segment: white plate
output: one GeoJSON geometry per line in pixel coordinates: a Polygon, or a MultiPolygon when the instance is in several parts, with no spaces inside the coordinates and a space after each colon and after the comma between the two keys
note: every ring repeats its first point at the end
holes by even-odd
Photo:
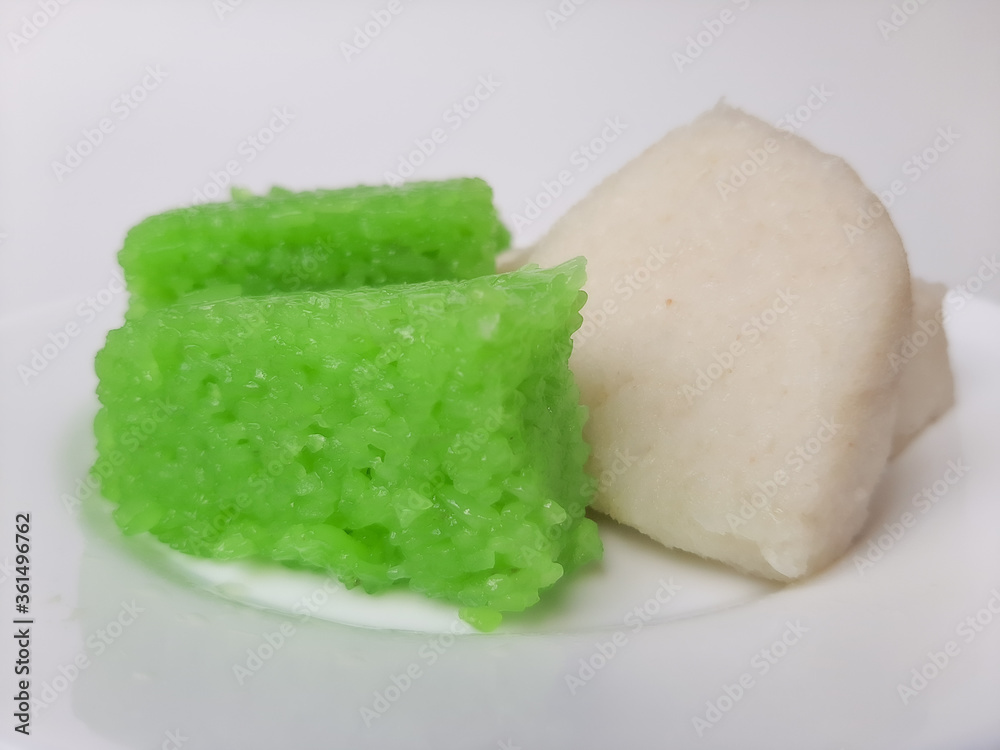
{"type": "MultiPolygon", "coordinates": [[[[1,315],[0,562],[13,561],[13,516],[32,514],[32,694],[47,705],[32,717],[30,740],[16,734],[8,707],[0,745],[43,749],[353,747],[504,748],[713,747],[865,748],[991,748],[1000,746],[1000,640],[1000,582],[1000,306],[1000,281],[992,281],[949,325],[959,405],[893,463],[877,493],[875,515],[850,554],[819,576],[783,589],[656,546],[631,532],[606,524],[606,563],[559,588],[548,603],[491,635],[461,633],[452,612],[411,597],[372,599],[326,587],[314,577],[182,561],[147,540],[120,537],[100,503],[73,504],[93,456],[93,356],[125,306],[112,270],[125,230],[145,215],[187,202],[232,160],[253,189],[378,182],[438,126],[448,135],[415,171],[420,179],[477,173],[489,179],[519,244],[529,243],[589,188],[678,123],[688,120],[723,96],[772,122],[808,103],[813,86],[833,93],[803,117],[800,133],[848,159],[877,190],[905,181],[891,209],[918,274],[961,285],[1000,241],[992,209],[1000,199],[998,6],[966,2],[919,5],[885,40],[878,22],[892,18],[894,4],[717,3],[711,8],[585,3],[551,29],[550,6],[406,3],[360,55],[345,60],[340,44],[389,3],[328,7],[247,2],[219,19],[210,1],[151,6],[96,1],[82,5],[16,4],[0,10],[0,30],[16,32],[43,7],[59,9],[16,52],[8,36],[0,88],[9,111],[0,122],[1,315]],[[95,150],[59,182],[52,164],[106,116],[113,126],[95,150]],[[563,168],[573,170],[573,182],[527,225],[516,219],[563,168]],[[681,71],[673,57],[725,10],[733,20],[681,71]],[[576,151],[616,117],[628,127],[585,170],[576,151]],[[911,158],[948,126],[961,137],[915,180],[911,158]],[[932,505],[913,499],[942,478],[950,460],[969,465],[964,477],[932,505]],[[242,141],[271,122],[283,107],[291,122],[260,152],[242,141]],[[53,340],[66,344],[25,384],[17,369],[53,340]],[[122,119],[121,93],[145,86],[145,99],[122,119]],[[467,120],[451,108],[478,89],[482,97],[467,120]],[[922,688],[912,669],[932,675],[922,688]],[[916,521],[899,533],[904,511],[916,521]]],[[[14,694],[12,637],[0,638],[4,694],[14,694]]],[[[15,577],[5,577],[0,607],[11,620],[15,577]]]]}
{"type": "MultiPolygon", "coordinates": [[[[322,578],[266,572],[263,584],[238,566],[184,565],[153,542],[120,537],[100,504],[88,503],[76,484],[94,458],[88,426],[96,409],[91,361],[104,333],[96,326],[84,333],[48,372],[6,407],[4,466],[6,512],[30,511],[33,543],[33,692],[46,705],[33,719],[35,747],[160,747],[178,729],[188,748],[340,747],[384,746],[451,747],[659,747],[995,747],[1000,687],[1000,509],[996,501],[1000,478],[996,447],[1000,442],[1000,306],[974,301],[949,327],[960,404],[893,463],[877,494],[875,516],[854,548],[834,568],[798,585],[779,588],[659,547],[609,523],[601,530],[608,547],[604,565],[573,580],[539,611],[492,635],[466,634],[455,617],[404,595],[386,601],[324,585],[322,578]],[[943,670],[904,704],[900,692],[932,652],[944,652],[951,641],[958,649],[943,670]],[[278,611],[250,608],[188,583],[192,572],[221,584],[218,594],[270,602],[278,611]],[[726,691],[740,698],[699,736],[694,718],[715,719],[707,703],[728,707],[726,691]],[[952,460],[970,468],[953,488],[935,487],[952,460]],[[916,520],[906,529],[899,524],[907,510],[916,520]],[[979,616],[983,625],[962,626],[963,618],[979,616]],[[940,501],[921,501],[922,487],[940,501]]],[[[71,307],[56,306],[3,331],[18,351],[75,315],[71,307]]]]}

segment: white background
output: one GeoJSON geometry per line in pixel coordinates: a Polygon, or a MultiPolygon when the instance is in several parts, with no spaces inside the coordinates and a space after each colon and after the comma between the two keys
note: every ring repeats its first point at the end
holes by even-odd
{"type": "MultiPolygon", "coordinates": [[[[490,181],[507,219],[569,162],[572,151],[598,134],[606,117],[617,116],[629,128],[515,243],[531,243],[572,202],[671,128],[692,119],[722,97],[771,123],[805,103],[814,85],[834,94],[798,131],[823,149],[846,158],[874,191],[902,178],[908,189],[890,209],[918,274],[954,285],[963,282],[1000,241],[1000,6],[992,2],[927,2],[896,32],[880,32],[878,21],[892,18],[891,2],[586,3],[553,30],[545,12],[558,3],[401,2],[401,11],[360,54],[347,61],[340,45],[387,3],[272,3],[248,0],[221,18],[210,0],[184,0],[170,3],[69,2],[23,46],[4,38],[0,71],[0,227],[6,234],[0,278],[0,314],[95,293],[106,286],[126,229],[145,216],[192,200],[194,191],[238,154],[242,140],[268,123],[272,107],[286,107],[296,118],[240,175],[238,181],[258,191],[278,183],[295,189],[380,181],[432,128],[444,125],[450,137],[417,171],[418,179],[477,174],[490,181]],[[107,115],[116,129],[60,184],[51,165],[107,115]],[[443,112],[472,92],[480,75],[491,76],[501,85],[457,131],[443,122],[443,112]],[[916,183],[903,172],[908,159],[931,145],[938,128],[950,128],[961,137],[916,183]],[[159,66],[168,76],[125,120],[111,112],[112,101],[141,82],[147,65],[159,66]],[[671,57],[726,8],[734,21],[683,71],[671,57]]],[[[34,2],[11,2],[0,11],[0,33],[21,33],[24,17],[40,10],[34,2]]],[[[1000,301],[1000,282],[983,291],[1000,301]]]]}
{"type": "MultiPolygon", "coordinates": [[[[866,576],[848,558],[826,574],[730,611],[646,627],[580,696],[568,696],[563,681],[610,631],[462,639],[371,729],[361,724],[358,710],[412,662],[430,636],[359,630],[311,620],[246,689],[236,690],[229,668],[283,621],[278,615],[227,604],[151,572],[105,522],[66,513],[59,501],[92,461],[93,355],[125,307],[121,293],[84,325],[78,339],[27,386],[15,368],[68,321],[82,322],[76,306],[114,287],[115,256],[129,227],[148,215],[185,203],[232,159],[242,166],[236,183],[260,191],[277,184],[296,189],[377,183],[438,126],[448,137],[415,173],[420,179],[479,174],[491,183],[508,222],[562,169],[574,168],[574,182],[534,223],[515,232],[515,244],[527,246],[589,189],[669,131],[724,99],[772,123],[804,104],[815,86],[833,94],[797,131],[826,151],[845,157],[874,190],[901,179],[908,189],[889,209],[918,275],[960,285],[1000,248],[1000,3],[956,0],[906,4],[915,11],[887,40],[877,25],[894,14],[892,2],[588,2],[552,28],[552,2],[407,2],[361,53],[346,60],[342,45],[389,2],[339,3],[246,1],[222,18],[211,0],[136,3],[72,0],[23,44],[13,40],[49,0],[15,1],[0,8],[0,327],[0,414],[1,560],[8,552],[9,513],[28,508],[36,521],[37,680],[50,681],[86,647],[86,639],[117,615],[122,600],[137,599],[147,612],[36,721],[32,748],[158,748],[175,727],[188,737],[184,750],[271,747],[593,747],[996,748],[1000,742],[1000,618],[909,706],[901,705],[895,686],[954,635],[956,623],[985,607],[998,580],[997,539],[997,313],[987,305],[975,307],[952,334],[961,406],[894,465],[881,491],[882,505],[859,550],[956,456],[972,462],[971,477],[866,576]],[[702,739],[690,724],[790,621],[809,625],[810,635],[702,739]],[[114,130],[61,182],[52,168],[105,116],[114,130]],[[599,134],[609,116],[628,127],[586,171],[572,167],[573,152],[599,134]],[[295,119],[250,163],[240,143],[269,123],[273,108],[286,108],[295,119]],[[950,129],[960,138],[914,183],[906,163],[932,144],[939,128],[950,129]],[[734,20],[682,71],[673,57],[725,10],[734,20]],[[500,85],[457,130],[444,114],[474,91],[481,76],[500,85]],[[113,102],[142,82],[149,66],[167,75],[124,120],[113,102]]],[[[656,578],[636,579],[613,602],[587,601],[596,620],[613,622],[656,591],[656,578]]],[[[645,548],[661,557],[686,585],[684,596],[708,595],[696,582],[729,574],[645,548]]],[[[16,740],[5,703],[0,744],[16,740]]],[[[1000,300],[1000,278],[982,289],[982,299],[1000,300]]],[[[1,585],[3,614],[12,596],[9,578],[1,585]]],[[[5,628],[2,673],[10,669],[5,628]]]]}

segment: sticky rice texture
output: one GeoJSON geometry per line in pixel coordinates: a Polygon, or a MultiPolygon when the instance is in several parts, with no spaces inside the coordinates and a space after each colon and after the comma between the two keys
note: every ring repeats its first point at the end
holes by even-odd
{"type": "Polygon", "coordinates": [[[399,586],[460,605],[460,616],[483,630],[497,626],[502,612],[522,611],[565,574],[602,555],[595,523],[583,515],[594,489],[583,469],[588,451],[581,434],[585,413],[568,366],[571,333],[579,326],[584,264],[579,260],[551,270],[530,269],[468,280],[227,299],[200,305],[173,305],[152,310],[111,332],[95,363],[101,407],[95,422],[99,458],[94,468],[104,496],[115,504],[114,519],[127,535],[148,532],[183,553],[225,560],[255,558],[326,571],[371,593],[399,586]]]}
{"type": "Polygon", "coordinates": [[[346,289],[435,280],[464,279],[494,273],[494,256],[508,246],[509,234],[495,213],[490,186],[481,179],[469,178],[432,182],[414,182],[401,187],[357,186],[343,189],[296,192],[275,188],[259,197],[237,189],[233,201],[184,207],[149,217],[130,230],[119,256],[130,292],[129,317],[138,317],[146,311],[178,302],[208,301],[242,295],[259,295],[310,290],[346,289]]]}

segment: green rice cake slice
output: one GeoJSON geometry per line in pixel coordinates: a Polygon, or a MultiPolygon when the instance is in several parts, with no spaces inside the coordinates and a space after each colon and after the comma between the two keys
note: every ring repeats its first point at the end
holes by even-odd
{"type": "Polygon", "coordinates": [[[491,187],[481,179],[467,178],[436,182],[417,182],[398,187],[360,186],[343,189],[294,192],[276,188],[263,197],[236,190],[232,202],[205,204],[173,210],[147,218],[129,231],[119,257],[131,295],[129,317],[182,300],[205,301],[239,295],[261,295],[284,291],[319,290],[434,280],[463,279],[495,273],[495,256],[509,245],[510,236],[493,207],[491,187]]]}
{"type": "Polygon", "coordinates": [[[94,469],[105,496],[116,504],[114,519],[128,535],[148,531],[178,551],[213,559],[264,558],[326,571],[371,593],[398,585],[458,604],[467,620],[484,629],[497,624],[500,612],[523,610],[565,573],[602,555],[595,524],[584,516],[595,486],[583,469],[589,452],[581,433],[586,414],[568,365],[572,334],[582,321],[584,262],[579,258],[551,270],[529,269],[468,280],[230,299],[156,309],[112,332],[96,360],[101,408],[95,426],[100,457],[94,469]]]}

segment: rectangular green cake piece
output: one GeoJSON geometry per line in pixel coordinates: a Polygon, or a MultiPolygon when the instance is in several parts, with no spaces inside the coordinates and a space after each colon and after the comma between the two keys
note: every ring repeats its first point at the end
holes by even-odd
{"type": "Polygon", "coordinates": [[[105,496],[116,504],[115,519],[126,533],[148,532],[184,553],[221,559],[266,558],[328,571],[373,593],[395,584],[459,604],[464,617],[484,630],[497,624],[500,612],[522,610],[565,573],[602,555],[595,524],[583,515],[595,485],[583,470],[589,450],[581,435],[585,416],[568,362],[583,303],[583,258],[546,271],[535,268],[467,280],[229,299],[155,309],[111,332],[96,361],[101,408],[95,423],[100,458],[94,468],[105,496]]]}
{"type": "Polygon", "coordinates": [[[231,296],[268,294],[281,291],[302,291],[466,278],[495,273],[495,256],[509,245],[510,235],[497,216],[489,185],[480,179],[469,178],[435,182],[417,182],[398,187],[368,186],[295,193],[275,188],[267,196],[255,196],[236,190],[232,202],[206,204],[174,210],[147,218],[129,231],[119,257],[131,295],[129,315],[134,317],[185,298],[207,300],[231,296]]]}

